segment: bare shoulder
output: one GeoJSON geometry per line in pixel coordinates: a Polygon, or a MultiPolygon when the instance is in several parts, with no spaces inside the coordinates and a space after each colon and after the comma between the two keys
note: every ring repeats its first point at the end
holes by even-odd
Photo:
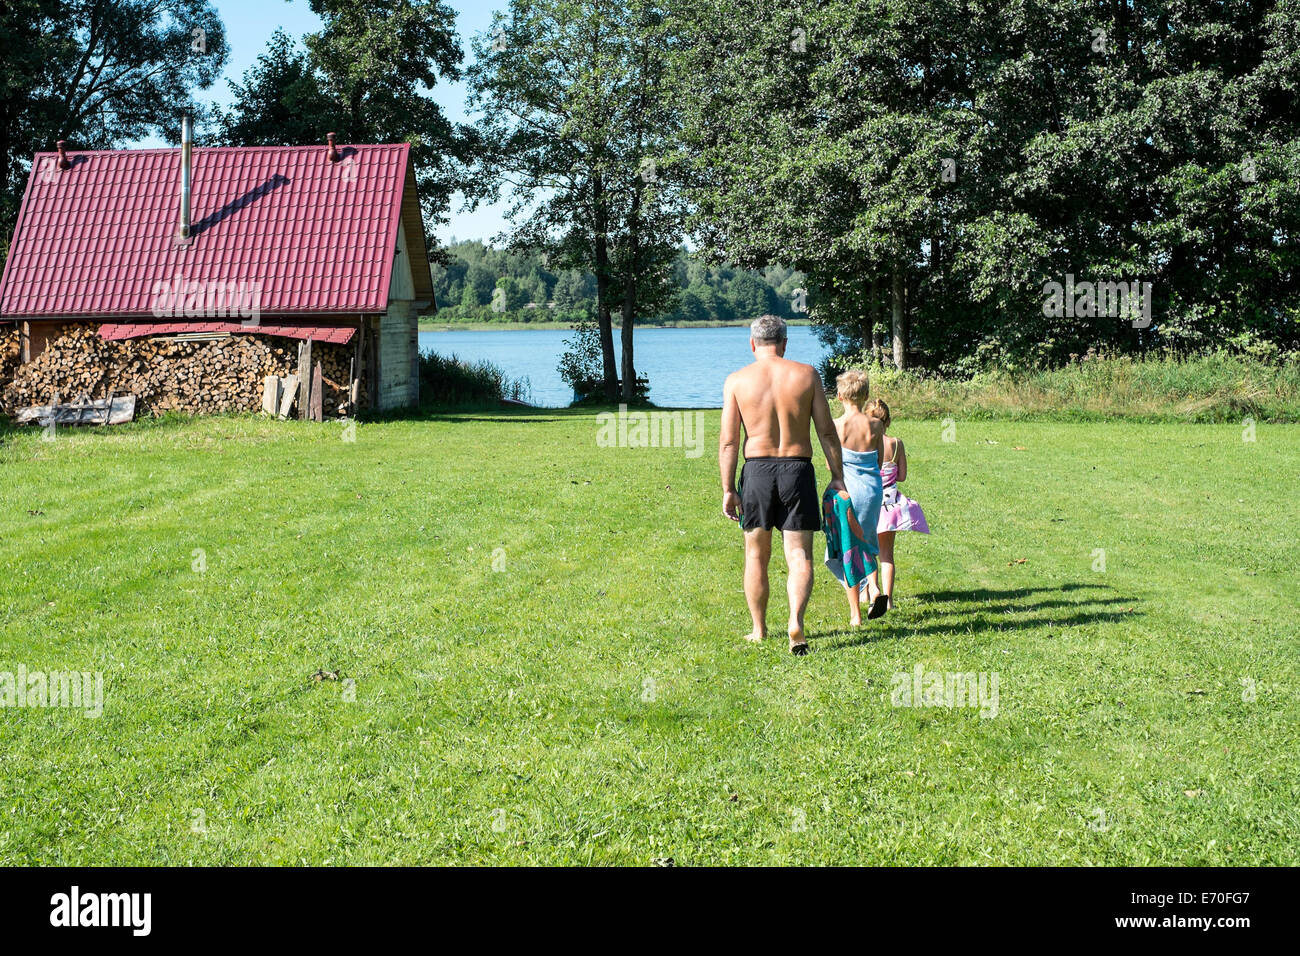
{"type": "Polygon", "coordinates": [[[816,384],[820,384],[821,379],[815,367],[809,364],[786,359],[787,364],[787,370],[789,374],[808,385],[816,384]]]}
{"type": "Polygon", "coordinates": [[[740,367],[728,375],[727,380],[738,383],[752,378],[761,373],[761,369],[759,363],[755,362],[740,367]]]}
{"type": "Polygon", "coordinates": [[[724,381],[724,393],[731,391],[744,382],[748,377],[749,366],[731,372],[724,381]]]}

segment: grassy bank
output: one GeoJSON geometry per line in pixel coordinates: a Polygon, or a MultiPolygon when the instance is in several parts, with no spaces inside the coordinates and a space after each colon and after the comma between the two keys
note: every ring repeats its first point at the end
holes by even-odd
{"type": "Polygon", "coordinates": [[[1097,421],[1123,417],[1141,421],[1240,423],[1249,418],[1259,422],[1300,422],[1300,362],[1268,362],[1222,353],[1187,359],[1096,359],[1052,371],[982,375],[966,381],[943,380],[882,369],[873,370],[873,390],[890,402],[893,412],[909,417],[1097,421]]]}
{"type": "MultiPolygon", "coordinates": [[[[590,412],[446,413],[356,426],[231,418],[58,432],[50,443],[33,431],[0,435],[0,669],[101,671],[104,715],[94,720],[68,709],[0,708],[6,774],[0,775],[0,864],[495,863],[765,863],[1300,864],[1300,640],[1297,636],[1300,426],[1261,425],[1252,444],[1233,426],[958,421],[948,437],[939,421],[901,420],[912,469],[907,490],[924,504],[934,535],[901,537],[898,610],[851,631],[839,589],[820,568],[808,618],[814,653],[792,659],[783,641],[746,645],[739,532],[718,514],[715,412],[701,414],[700,458],[681,448],[601,448],[590,412]],[[916,668],[1000,675],[998,712],[891,706],[892,681],[916,668]]],[[[771,623],[780,626],[785,578],[776,570],[771,623]]]]}

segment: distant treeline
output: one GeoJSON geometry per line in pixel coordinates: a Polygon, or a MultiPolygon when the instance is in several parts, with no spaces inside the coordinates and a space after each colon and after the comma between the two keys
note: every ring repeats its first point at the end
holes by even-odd
{"type": "MultiPolygon", "coordinates": [[[[581,321],[593,319],[596,309],[596,276],[591,272],[575,269],[551,269],[542,253],[496,249],[478,240],[452,241],[447,248],[448,264],[432,266],[439,321],[494,322],[581,321]]],[[[676,292],[668,312],[642,320],[654,322],[712,322],[746,320],[769,312],[793,319],[802,315],[796,309],[805,278],[801,272],[776,264],[760,272],[728,267],[713,268],[681,248],[673,261],[672,280],[676,292]]]]}

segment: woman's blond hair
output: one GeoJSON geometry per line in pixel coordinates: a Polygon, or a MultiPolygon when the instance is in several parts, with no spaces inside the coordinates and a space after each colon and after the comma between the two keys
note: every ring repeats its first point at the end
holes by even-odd
{"type": "Polygon", "coordinates": [[[877,418],[881,420],[886,428],[889,426],[891,420],[890,411],[887,404],[882,400],[877,398],[869,401],[863,410],[868,417],[877,418]]]}
{"type": "Polygon", "coordinates": [[[850,369],[840,374],[836,379],[837,389],[837,397],[842,401],[848,401],[861,408],[869,396],[869,376],[864,370],[850,369]]]}

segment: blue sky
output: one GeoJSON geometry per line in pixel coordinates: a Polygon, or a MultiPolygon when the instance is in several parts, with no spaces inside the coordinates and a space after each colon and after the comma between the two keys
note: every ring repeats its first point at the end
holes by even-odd
{"type": "MultiPolygon", "coordinates": [[[[232,99],[226,79],[240,79],[262,53],[275,30],[280,27],[297,39],[320,28],[320,20],[310,9],[306,0],[212,0],[226,27],[230,53],[223,77],[210,89],[199,94],[201,101],[227,105],[232,99]]],[[[438,240],[445,242],[452,237],[489,239],[509,226],[501,216],[505,205],[481,207],[474,213],[460,212],[460,196],[452,199],[450,225],[437,229],[438,240]]],[[[457,31],[468,60],[472,54],[469,40],[474,34],[486,32],[494,9],[504,8],[504,2],[474,2],[470,0],[444,0],[457,11],[457,31]]],[[[431,93],[453,122],[468,119],[465,107],[466,91],[462,83],[440,83],[431,93]]],[[[139,145],[162,146],[161,142],[151,141],[139,145]]]]}

